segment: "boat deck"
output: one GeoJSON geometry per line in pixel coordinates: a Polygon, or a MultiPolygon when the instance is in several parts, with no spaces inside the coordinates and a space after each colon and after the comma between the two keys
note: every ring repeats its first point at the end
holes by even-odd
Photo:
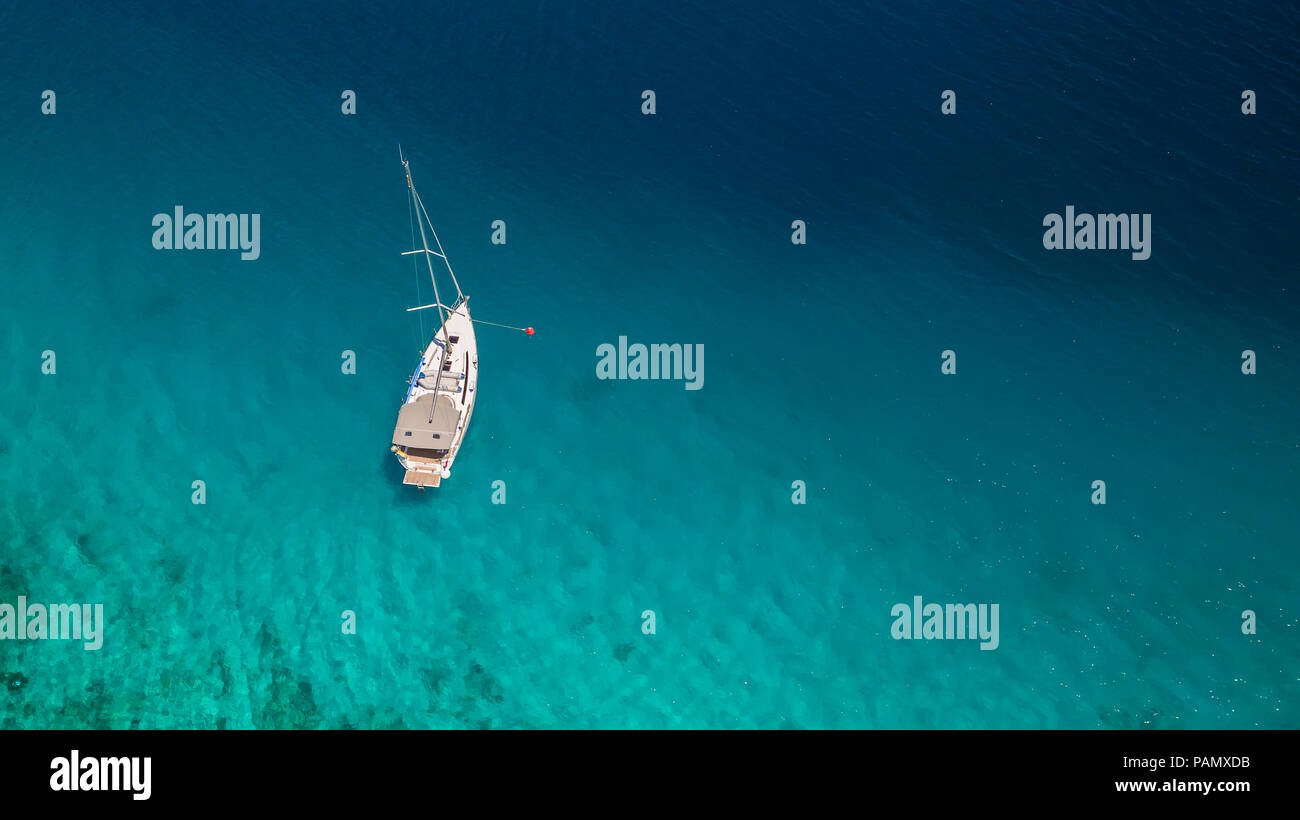
{"type": "MultiPolygon", "coordinates": [[[[445,396],[452,404],[456,415],[455,428],[446,447],[446,454],[438,458],[408,454],[408,450],[398,450],[403,444],[394,434],[393,446],[407,469],[403,481],[405,485],[421,487],[439,487],[443,471],[449,471],[458,453],[473,410],[478,368],[476,338],[467,307],[462,300],[447,316],[445,328],[440,328],[429,344],[410,382],[410,388],[403,405],[407,406],[430,394],[445,396]],[[445,360],[446,367],[439,374],[437,365],[443,361],[442,344],[451,345],[445,360]]],[[[399,410],[399,427],[402,418],[399,410]]]]}
{"type": "Polygon", "coordinates": [[[407,470],[403,480],[403,484],[420,487],[438,487],[441,479],[438,473],[413,470],[407,470]]]}
{"type": "Polygon", "coordinates": [[[413,455],[408,452],[403,453],[407,463],[412,463],[429,465],[435,468],[441,463],[442,459],[413,455]]]}

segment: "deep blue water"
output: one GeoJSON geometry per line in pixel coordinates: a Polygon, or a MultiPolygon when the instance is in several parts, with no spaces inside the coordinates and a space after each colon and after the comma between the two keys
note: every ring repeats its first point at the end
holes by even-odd
{"type": "Polygon", "coordinates": [[[204,6],[13,4],[0,5],[0,356],[0,601],[103,602],[107,626],[101,651],[62,641],[0,641],[0,725],[8,727],[1297,727],[1300,645],[1297,485],[1300,313],[1293,246],[1300,184],[1295,5],[952,2],[776,4],[321,4],[306,12],[238,2],[204,6]],[[399,141],[477,318],[538,328],[537,336],[480,328],[480,400],[452,478],[424,495],[403,486],[387,442],[421,340],[410,241],[399,141]],[[1152,256],[1043,249],[1043,216],[1070,205],[1089,212],[1152,214],[1152,256]],[[995,652],[968,641],[893,641],[891,607],[917,596],[936,603],[998,603],[1001,635],[995,652]],[[178,205],[193,213],[260,213],[262,255],[153,249],[151,218],[178,205]],[[629,341],[704,345],[704,386],[595,378],[598,345],[629,341]],[[957,115],[940,114],[942,90],[957,91],[957,115]],[[940,373],[940,351],[956,351],[958,374],[940,373]],[[1258,114],[1242,115],[1242,89],[1256,91],[1258,114]],[[357,92],[356,116],[340,113],[343,89],[357,92]],[[807,222],[807,245],[791,244],[794,219],[807,222]],[[357,374],[341,373],[342,350],[357,352],[357,374]],[[56,114],[41,115],[42,90],[56,91],[56,114]],[[1240,372],[1244,349],[1258,354],[1257,374],[1240,372]],[[41,374],[42,351],[57,353],[57,374],[41,374]],[[656,91],[656,114],[641,114],[642,90],[656,91]],[[207,504],[191,504],[192,481],[206,482],[207,504]],[[490,242],[495,219],[507,222],[506,245],[490,242]],[[807,504],[791,503],[793,481],[807,482],[807,504]],[[342,634],[342,611],[356,612],[357,634],[342,634]],[[656,635],[642,634],[642,611],[656,612],[656,635]],[[1090,503],[1097,479],[1107,482],[1107,504],[1090,503]],[[1242,611],[1256,613],[1257,633],[1242,634],[1242,611]]]}

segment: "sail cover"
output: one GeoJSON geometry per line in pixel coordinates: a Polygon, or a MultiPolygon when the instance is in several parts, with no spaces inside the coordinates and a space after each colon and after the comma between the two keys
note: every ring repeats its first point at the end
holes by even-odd
{"type": "Polygon", "coordinates": [[[394,445],[424,449],[435,449],[444,450],[450,447],[459,422],[459,416],[452,398],[443,394],[436,394],[436,404],[431,417],[429,410],[435,399],[435,393],[426,393],[414,401],[403,405],[400,411],[392,441],[394,445]]]}

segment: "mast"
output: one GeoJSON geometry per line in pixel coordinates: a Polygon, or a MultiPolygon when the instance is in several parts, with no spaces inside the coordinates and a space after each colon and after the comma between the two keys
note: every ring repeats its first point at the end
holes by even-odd
{"type": "MultiPolygon", "coordinates": [[[[427,213],[413,185],[408,162],[401,154],[400,145],[399,152],[404,170],[409,193],[418,207],[417,221],[419,227],[423,250],[413,250],[409,253],[424,253],[434,291],[435,301],[438,307],[444,341],[441,345],[441,353],[434,379],[434,400],[431,404],[428,416],[431,421],[436,408],[438,390],[450,340],[450,335],[447,329],[447,315],[440,299],[436,278],[429,255],[436,255],[443,259],[450,274],[451,269],[430,220],[429,225],[430,231],[434,233],[439,252],[432,251],[428,246],[423,222],[428,221],[427,213]]],[[[452,278],[459,296],[464,298],[452,272],[452,278]]],[[[435,331],[435,342],[438,335],[435,331]]]]}

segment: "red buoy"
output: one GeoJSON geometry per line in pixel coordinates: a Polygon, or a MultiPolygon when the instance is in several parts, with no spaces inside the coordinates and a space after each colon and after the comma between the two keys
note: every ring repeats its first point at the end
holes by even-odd
{"type": "Polygon", "coordinates": [[[529,328],[525,328],[525,330],[526,334],[530,335],[534,335],[535,331],[533,327],[527,327],[529,328]]]}

